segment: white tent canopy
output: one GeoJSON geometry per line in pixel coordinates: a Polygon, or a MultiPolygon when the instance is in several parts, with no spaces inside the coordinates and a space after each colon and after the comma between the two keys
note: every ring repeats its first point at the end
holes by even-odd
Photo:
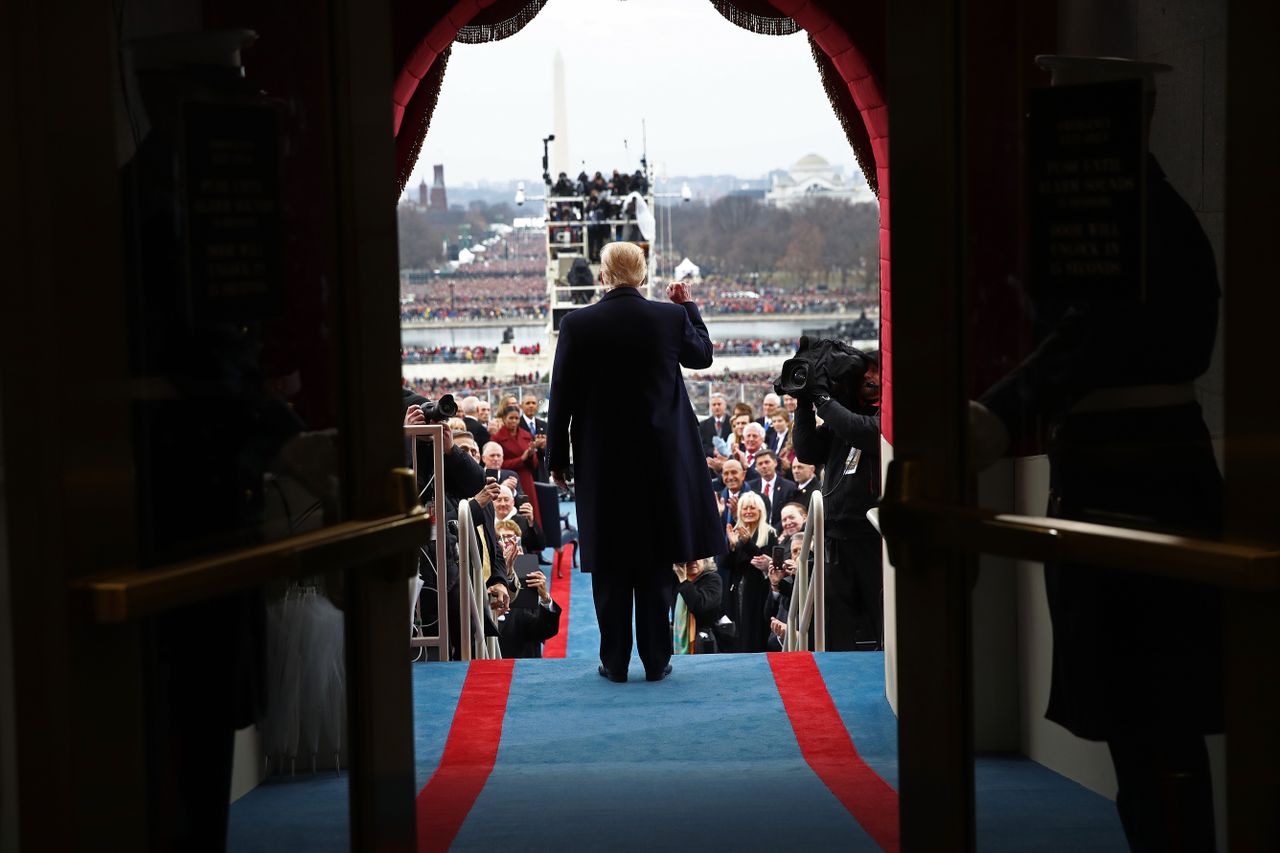
{"type": "Polygon", "coordinates": [[[692,278],[696,278],[700,277],[700,268],[689,259],[685,257],[680,264],[676,266],[673,276],[675,280],[687,277],[692,278]]]}

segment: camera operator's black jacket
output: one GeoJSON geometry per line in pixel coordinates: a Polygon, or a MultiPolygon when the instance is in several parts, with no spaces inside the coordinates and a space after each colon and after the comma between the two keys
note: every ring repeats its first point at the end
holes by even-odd
{"type": "Polygon", "coordinates": [[[817,428],[814,409],[804,401],[796,408],[793,441],[798,460],[822,466],[821,487],[824,497],[826,535],[837,540],[879,536],[866,517],[866,512],[877,504],[880,490],[880,417],[878,408],[874,414],[854,413],[833,398],[816,413],[824,419],[823,428],[817,428]],[[862,453],[854,473],[844,475],[852,448],[860,449],[862,453]]]}

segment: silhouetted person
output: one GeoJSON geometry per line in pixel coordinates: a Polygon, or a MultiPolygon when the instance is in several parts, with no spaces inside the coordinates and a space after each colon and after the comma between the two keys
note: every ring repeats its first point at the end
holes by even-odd
{"type": "MultiPolygon", "coordinates": [[[[1054,322],[1036,350],[971,408],[978,443],[990,442],[988,460],[1008,438],[1033,435],[1037,417],[1047,425],[1050,472],[1049,516],[1206,538],[1221,536],[1222,483],[1192,382],[1208,368],[1216,337],[1219,291],[1212,248],[1193,211],[1166,180],[1154,158],[1147,157],[1147,287],[1142,302],[1037,302],[1036,311],[1054,322]]],[[[1213,850],[1214,820],[1205,735],[1223,730],[1220,594],[1204,586],[1092,566],[1060,563],[1045,565],[1046,590],[1053,628],[1052,684],[1046,717],[1080,737],[1108,743],[1118,779],[1117,807],[1130,845],[1135,850],[1213,850]]],[[[1041,63],[1054,71],[1053,85],[1140,78],[1147,83],[1145,117],[1148,129],[1154,104],[1153,71],[1168,67],[1123,61],[1046,56],[1041,63]]]]}

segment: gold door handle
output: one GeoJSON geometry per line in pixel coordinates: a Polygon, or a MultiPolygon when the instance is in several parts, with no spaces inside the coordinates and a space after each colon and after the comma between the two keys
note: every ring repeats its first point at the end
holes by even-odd
{"type": "Polygon", "coordinates": [[[417,504],[412,472],[395,468],[390,479],[396,505],[403,513],[373,520],[342,522],[308,533],[259,546],[212,555],[149,570],[127,569],[78,579],[69,586],[73,599],[87,609],[96,623],[121,623],[277,580],[336,572],[375,563],[384,558],[410,553],[433,536],[429,518],[417,504]]]}
{"type": "Polygon", "coordinates": [[[1040,561],[1062,561],[1115,568],[1234,589],[1280,591],[1280,549],[1269,546],[1223,542],[1061,519],[1000,513],[912,496],[913,484],[927,479],[912,471],[912,463],[891,462],[879,515],[880,526],[888,545],[891,560],[905,548],[920,546],[971,553],[984,553],[1040,561]]]}

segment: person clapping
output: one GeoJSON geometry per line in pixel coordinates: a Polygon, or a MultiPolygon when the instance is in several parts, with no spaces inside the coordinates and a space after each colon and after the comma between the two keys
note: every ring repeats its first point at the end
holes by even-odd
{"type": "Polygon", "coordinates": [[[722,597],[722,582],[716,571],[714,559],[706,558],[702,560],[673,564],[673,570],[678,584],[673,627],[674,650],[676,654],[709,653],[720,651],[715,630],[723,614],[722,597]]]}
{"type": "Polygon", "coordinates": [[[770,587],[767,574],[772,564],[770,551],[778,543],[776,534],[765,518],[765,502],[758,494],[747,492],[738,498],[738,521],[736,525],[725,525],[729,551],[724,560],[730,582],[727,598],[726,614],[737,626],[736,652],[765,652],[770,625],[764,617],[770,587]]]}
{"type": "Polygon", "coordinates": [[[518,573],[517,560],[523,553],[520,543],[521,531],[515,522],[507,520],[498,522],[497,531],[506,570],[504,579],[509,590],[518,591],[509,601],[500,604],[490,602],[498,619],[499,644],[503,658],[542,658],[542,644],[559,632],[561,608],[550,596],[544,573],[534,570],[522,575],[518,573]],[[518,590],[534,591],[538,603],[530,607],[521,606],[518,590]]]}

